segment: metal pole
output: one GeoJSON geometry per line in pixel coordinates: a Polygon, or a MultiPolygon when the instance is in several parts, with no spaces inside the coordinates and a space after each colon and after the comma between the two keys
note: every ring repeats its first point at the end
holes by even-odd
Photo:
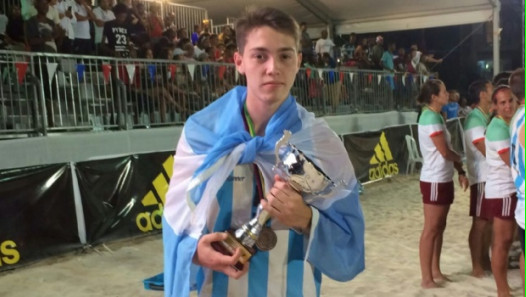
{"type": "Polygon", "coordinates": [[[501,72],[500,61],[500,14],[501,4],[500,0],[494,0],[493,17],[493,76],[495,76],[501,72]]]}

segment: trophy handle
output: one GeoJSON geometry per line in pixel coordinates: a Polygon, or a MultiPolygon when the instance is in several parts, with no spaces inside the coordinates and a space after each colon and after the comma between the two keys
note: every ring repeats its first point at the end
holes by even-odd
{"type": "Polygon", "coordinates": [[[288,130],[284,130],[284,133],[282,137],[276,142],[275,147],[275,152],[276,164],[278,164],[280,160],[279,155],[279,149],[283,146],[287,144],[290,138],[292,133],[288,130]]]}

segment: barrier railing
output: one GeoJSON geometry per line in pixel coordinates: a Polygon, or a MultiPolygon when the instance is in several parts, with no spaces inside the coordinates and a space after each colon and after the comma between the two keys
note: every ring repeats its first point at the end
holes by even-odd
{"type": "Polygon", "coordinates": [[[203,8],[193,6],[185,5],[158,0],[140,0],[137,2],[143,3],[147,11],[149,11],[151,6],[155,5],[159,7],[162,16],[165,17],[170,14],[173,14],[174,18],[175,25],[179,28],[186,28],[190,34],[194,25],[198,24],[202,24],[203,20],[208,19],[208,11],[203,8]]]}
{"type": "MultiPolygon", "coordinates": [[[[246,85],[246,78],[237,72],[233,64],[186,61],[133,59],[121,59],[106,57],[65,55],[7,51],[0,51],[0,135],[15,134],[45,134],[56,131],[126,129],[183,124],[189,115],[205,107],[235,85],[246,85]]],[[[351,69],[330,69],[302,68],[298,73],[291,92],[302,105],[319,116],[341,114],[382,112],[392,110],[413,110],[415,106],[414,100],[421,84],[428,77],[419,77],[407,74],[351,69]]]]}

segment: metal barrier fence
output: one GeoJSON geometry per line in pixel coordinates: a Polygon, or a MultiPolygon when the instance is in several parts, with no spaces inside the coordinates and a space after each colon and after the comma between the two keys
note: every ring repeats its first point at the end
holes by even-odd
{"type": "Polygon", "coordinates": [[[160,7],[161,14],[164,19],[167,15],[172,14],[175,16],[175,25],[179,28],[187,28],[189,35],[193,29],[193,25],[201,25],[204,19],[208,19],[208,14],[207,10],[203,8],[185,5],[158,0],[139,0],[139,2],[144,4],[146,11],[149,11],[151,6],[154,5],[160,7]]]}
{"type": "MultiPolygon", "coordinates": [[[[0,51],[0,135],[19,134],[45,134],[56,131],[127,129],[183,124],[189,115],[205,107],[234,86],[246,84],[246,79],[236,71],[234,64],[210,63],[166,60],[120,59],[105,57],[64,55],[7,51],[0,51]]],[[[416,96],[422,82],[427,78],[403,74],[351,69],[320,69],[302,68],[298,73],[291,92],[302,105],[319,116],[341,114],[382,112],[392,110],[414,110],[416,96]]]]}

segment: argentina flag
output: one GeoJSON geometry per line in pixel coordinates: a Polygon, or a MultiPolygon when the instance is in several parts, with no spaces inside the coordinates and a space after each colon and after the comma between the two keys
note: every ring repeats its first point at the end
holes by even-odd
{"type": "Polygon", "coordinates": [[[166,198],[163,220],[164,266],[164,283],[165,297],[188,296],[191,287],[196,287],[200,296],[320,296],[321,273],[339,281],[347,281],[353,278],[364,269],[364,222],[358,195],[358,188],[354,171],[342,142],[323,120],[316,118],[302,107],[290,96],[283,102],[266,126],[265,135],[252,137],[244,128],[243,109],[247,91],[245,87],[236,87],[204,109],[191,116],[187,121],[176,149],[173,172],[166,198]],[[195,266],[192,261],[200,236],[212,232],[221,232],[231,228],[238,228],[253,216],[254,178],[251,164],[256,164],[262,174],[265,194],[269,191],[274,180],[275,144],[283,135],[284,129],[292,132],[291,142],[307,156],[333,181],[341,181],[342,186],[323,197],[304,197],[309,203],[312,210],[311,231],[307,234],[300,234],[271,218],[270,225],[278,237],[276,248],[266,252],[259,251],[251,258],[249,272],[238,280],[230,279],[222,273],[195,266]]]}

